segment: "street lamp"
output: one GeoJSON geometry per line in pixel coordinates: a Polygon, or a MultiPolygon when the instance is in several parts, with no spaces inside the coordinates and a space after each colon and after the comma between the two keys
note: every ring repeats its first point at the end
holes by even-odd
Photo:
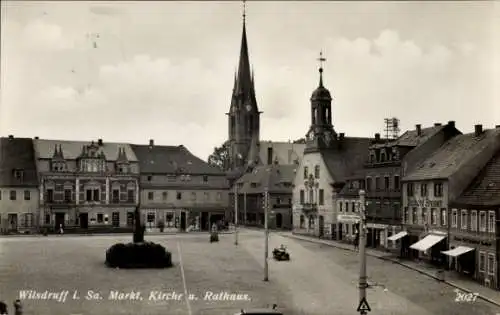
{"type": "MultiPolygon", "coordinates": [[[[359,298],[361,304],[363,300],[366,301],[366,290],[367,286],[366,265],[366,252],[365,248],[366,244],[366,226],[365,191],[360,189],[359,194],[360,201],[359,210],[360,221],[359,232],[359,252],[360,262],[359,287],[359,298]]],[[[360,310],[360,313],[365,315],[367,314],[365,310],[360,310]]]]}
{"type": "Polygon", "coordinates": [[[269,192],[267,187],[266,186],[264,193],[264,197],[263,202],[265,221],[264,219],[265,237],[265,241],[264,262],[264,281],[268,281],[269,277],[268,259],[269,245],[269,240],[268,219],[269,197],[269,192]]]}
{"type": "Polygon", "coordinates": [[[234,210],[235,212],[235,223],[234,221],[235,227],[235,241],[234,243],[237,247],[238,243],[238,191],[237,182],[235,182],[234,186],[235,204],[234,210]]]}

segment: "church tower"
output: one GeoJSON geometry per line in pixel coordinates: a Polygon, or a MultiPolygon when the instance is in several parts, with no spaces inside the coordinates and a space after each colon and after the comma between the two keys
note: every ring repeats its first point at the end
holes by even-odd
{"type": "Polygon", "coordinates": [[[336,140],[337,136],[332,124],[332,98],[329,90],[324,87],[323,82],[323,70],[322,63],[326,60],[320,52],[320,57],[318,60],[320,61],[319,76],[319,86],[314,90],[310,99],[311,103],[311,124],[308,132],[306,136],[306,147],[305,152],[313,152],[325,149],[333,148],[336,140]]]}
{"type": "Polygon", "coordinates": [[[230,163],[229,168],[233,170],[246,168],[251,165],[258,162],[259,146],[260,113],[258,109],[255,93],[253,70],[252,72],[250,68],[246,30],[246,21],[245,8],[244,6],[243,19],[243,27],[238,69],[235,75],[230,108],[228,115],[229,130],[228,135],[228,143],[230,163]]]}

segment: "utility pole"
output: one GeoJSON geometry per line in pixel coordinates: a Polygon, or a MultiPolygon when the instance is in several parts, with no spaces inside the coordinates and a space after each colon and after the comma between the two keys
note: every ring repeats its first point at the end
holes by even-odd
{"type": "Polygon", "coordinates": [[[264,270],[264,281],[268,281],[269,277],[268,260],[269,242],[268,217],[269,199],[269,195],[268,188],[266,188],[264,194],[264,209],[265,223],[264,221],[265,227],[265,239],[264,270]]]}
{"type": "MultiPolygon", "coordinates": [[[[359,253],[360,261],[359,288],[359,301],[366,301],[367,276],[366,275],[366,228],[365,191],[360,189],[359,194],[360,200],[359,213],[360,217],[359,238],[359,253]]],[[[360,310],[360,315],[365,315],[367,314],[365,310],[360,310]]]]}
{"type": "Polygon", "coordinates": [[[234,221],[235,227],[235,243],[234,243],[237,247],[238,243],[238,196],[237,181],[234,185],[235,204],[235,223],[234,221]]]}

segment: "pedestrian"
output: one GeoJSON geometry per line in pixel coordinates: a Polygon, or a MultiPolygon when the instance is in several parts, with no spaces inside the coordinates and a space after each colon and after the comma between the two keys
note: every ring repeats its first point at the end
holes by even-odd
{"type": "Polygon", "coordinates": [[[61,223],[59,226],[59,232],[60,234],[64,234],[63,227],[61,223]]]}
{"type": "Polygon", "coordinates": [[[8,315],[7,304],[2,301],[0,301],[0,315],[8,315]]]}

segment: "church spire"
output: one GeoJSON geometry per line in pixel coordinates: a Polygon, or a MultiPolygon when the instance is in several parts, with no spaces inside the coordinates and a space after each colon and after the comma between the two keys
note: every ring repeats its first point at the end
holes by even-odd
{"type": "Polygon", "coordinates": [[[244,94],[244,98],[252,98],[249,94],[253,94],[251,82],[252,82],[251,76],[251,72],[249,58],[247,38],[246,31],[246,5],[244,0],[243,3],[243,25],[242,36],[237,77],[238,84],[238,88],[237,93],[244,94]]]}

